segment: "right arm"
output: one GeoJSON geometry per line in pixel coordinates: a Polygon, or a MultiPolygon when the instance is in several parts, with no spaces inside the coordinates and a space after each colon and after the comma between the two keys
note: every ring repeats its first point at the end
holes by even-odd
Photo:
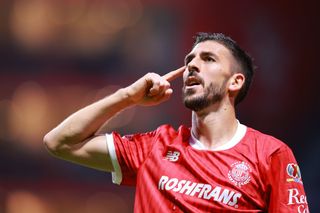
{"type": "Polygon", "coordinates": [[[79,164],[104,171],[114,171],[107,147],[105,136],[95,134],[102,125],[116,114],[121,111],[131,106],[139,105],[144,106],[149,106],[156,105],[169,99],[172,93],[169,81],[181,76],[184,69],[184,66],[163,76],[153,73],[147,74],[129,86],[125,88],[120,89],[114,93],[94,103],[79,110],[68,117],[56,127],[44,136],[44,143],[50,153],[57,157],[79,164]]]}

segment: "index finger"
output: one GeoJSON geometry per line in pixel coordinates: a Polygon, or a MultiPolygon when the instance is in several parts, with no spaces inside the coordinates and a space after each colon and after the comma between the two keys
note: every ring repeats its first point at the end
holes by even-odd
{"type": "Polygon", "coordinates": [[[167,81],[171,81],[181,76],[182,76],[183,73],[186,67],[184,66],[182,67],[181,67],[164,75],[162,77],[166,79],[167,81]]]}

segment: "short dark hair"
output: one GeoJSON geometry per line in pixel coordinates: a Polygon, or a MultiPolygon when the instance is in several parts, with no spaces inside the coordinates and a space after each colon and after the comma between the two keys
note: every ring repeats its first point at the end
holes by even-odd
{"type": "Polygon", "coordinates": [[[243,86],[239,92],[235,100],[235,106],[239,103],[244,99],[247,94],[252,81],[253,75],[254,74],[253,59],[242,49],[240,47],[233,39],[228,36],[227,36],[222,33],[209,33],[201,32],[196,34],[194,43],[193,48],[199,43],[210,40],[211,41],[215,41],[223,45],[228,49],[229,49],[236,60],[239,64],[242,70],[240,71],[244,74],[245,78],[245,82],[243,86]]]}

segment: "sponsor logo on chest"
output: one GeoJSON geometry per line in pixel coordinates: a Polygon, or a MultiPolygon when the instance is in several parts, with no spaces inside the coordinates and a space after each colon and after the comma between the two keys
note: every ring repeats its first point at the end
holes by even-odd
{"type": "Polygon", "coordinates": [[[161,191],[170,191],[187,195],[192,197],[196,197],[201,199],[215,201],[238,209],[238,200],[241,198],[242,194],[238,192],[225,188],[221,186],[214,186],[210,184],[198,183],[187,180],[174,178],[170,178],[167,176],[161,176],[158,183],[158,189],[161,191]]]}

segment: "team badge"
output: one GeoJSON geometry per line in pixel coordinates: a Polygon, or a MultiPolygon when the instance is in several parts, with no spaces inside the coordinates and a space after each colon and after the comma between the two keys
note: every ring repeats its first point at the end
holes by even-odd
{"type": "Polygon", "coordinates": [[[300,169],[298,165],[294,163],[289,163],[287,166],[286,170],[289,177],[288,179],[287,177],[287,182],[294,182],[301,183],[302,185],[301,174],[300,169]]]}
{"type": "Polygon", "coordinates": [[[248,163],[247,163],[243,161],[237,161],[231,165],[231,169],[229,170],[228,175],[229,180],[237,186],[240,187],[250,182],[251,178],[250,174],[252,171],[248,163]]]}

